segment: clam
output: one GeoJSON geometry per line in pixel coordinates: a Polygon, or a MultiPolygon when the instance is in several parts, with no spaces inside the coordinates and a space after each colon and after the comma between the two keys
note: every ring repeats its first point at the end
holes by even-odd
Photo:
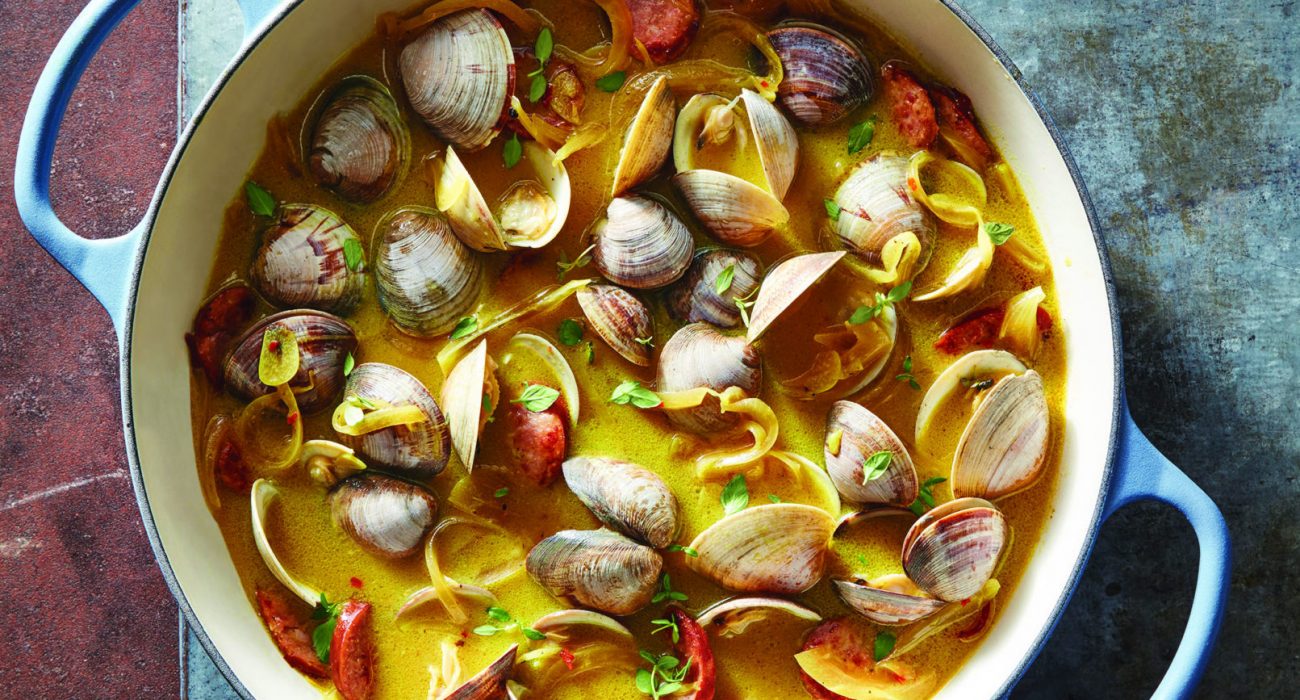
{"type": "Polygon", "coordinates": [[[409,160],[410,136],[395,100],[383,84],[368,76],[353,76],[343,80],[326,98],[326,103],[312,130],[307,166],[317,182],[349,200],[362,203],[372,202],[382,196],[399,176],[409,160]]]}
{"type": "MultiPolygon", "coordinates": [[[[728,335],[705,323],[694,323],[679,329],[662,348],[657,369],[657,385],[660,390],[670,392],[706,387],[720,392],[732,386],[738,387],[750,396],[757,396],[762,384],[761,357],[743,336],[728,335]]],[[[736,416],[722,415],[718,398],[707,395],[702,403],[695,408],[667,411],[668,419],[680,428],[702,434],[725,432],[736,425],[736,416]]]]}
{"type": "Polygon", "coordinates": [[[470,151],[486,147],[498,133],[508,118],[509,100],[515,88],[515,62],[510,41],[500,22],[486,9],[465,9],[436,21],[403,48],[399,58],[400,75],[410,104],[439,137],[459,148],[470,151]]]}
{"type": "Polygon", "coordinates": [[[284,327],[294,332],[300,354],[299,371],[289,383],[295,390],[298,406],[304,413],[312,413],[325,408],[335,401],[344,383],[344,365],[346,357],[357,349],[358,341],[352,327],[343,319],[328,313],[310,310],[280,312],[258,321],[235,342],[224,363],[224,383],[233,393],[245,399],[252,399],[269,394],[275,390],[260,381],[258,368],[265,332],[272,327],[284,327]]]}
{"type": "Polygon", "coordinates": [[[380,406],[415,406],[425,415],[425,421],[408,425],[395,425],[357,436],[340,435],[341,442],[354,449],[369,463],[412,478],[428,478],[440,473],[446,465],[450,455],[450,431],[441,409],[427,389],[416,377],[394,366],[378,363],[367,363],[356,366],[348,378],[345,389],[345,397],[380,406]]]}
{"type": "Polygon", "coordinates": [[[798,164],[800,148],[797,135],[792,125],[776,107],[751,90],[744,89],[741,95],[751,129],[756,141],[756,146],[768,192],[779,200],[783,200],[793,180],[798,164]]]}
{"type": "Polygon", "coordinates": [[[494,210],[490,205],[453,147],[448,147],[439,165],[440,169],[434,183],[436,205],[447,217],[454,232],[466,245],[478,251],[487,252],[519,248],[541,248],[553,241],[563,228],[571,205],[572,190],[567,168],[552,152],[534,142],[523,144],[523,162],[532,175],[515,182],[504,192],[494,210]]]}
{"type": "Polygon", "coordinates": [[[407,481],[376,473],[367,472],[342,480],[331,489],[328,499],[333,522],[366,551],[384,558],[395,559],[406,557],[420,550],[425,537],[432,529],[435,523],[438,503],[433,494],[423,487],[407,481]]]}
{"type": "Polygon", "coordinates": [[[592,254],[594,264],[607,279],[621,286],[637,289],[656,289],[672,283],[683,275],[690,264],[693,247],[692,234],[673,213],[660,203],[644,197],[617,197],[608,205],[606,217],[594,227],[595,245],[592,254]]]}
{"type": "Polygon", "coordinates": [[[263,234],[263,239],[252,264],[250,274],[254,286],[270,303],[283,308],[305,307],[345,314],[359,305],[365,283],[365,261],[360,239],[352,229],[334,213],[321,207],[307,204],[283,204],[277,209],[275,221],[263,234]]]}
{"type": "Polygon", "coordinates": [[[840,212],[835,224],[835,232],[840,242],[868,265],[868,274],[875,281],[882,283],[902,282],[913,278],[925,268],[933,252],[937,236],[936,219],[912,194],[908,186],[908,159],[890,152],[875,155],[856,166],[836,192],[834,198],[840,212]]]}
{"type": "Polygon", "coordinates": [[[378,225],[375,234],[374,268],[380,305],[400,330],[418,336],[432,336],[450,331],[459,319],[469,314],[476,304],[483,287],[484,269],[482,261],[459,241],[442,215],[431,209],[408,207],[390,213],[378,225]]]}
{"type": "Polygon", "coordinates": [[[860,404],[841,400],[832,405],[827,421],[827,440],[824,446],[824,456],[827,470],[837,489],[844,498],[859,503],[883,504],[907,506],[917,498],[919,487],[917,472],[906,447],[884,421],[860,404]],[[883,452],[889,454],[888,466],[874,478],[867,480],[866,468],[875,456],[883,452]]]}
{"type": "Polygon", "coordinates": [[[618,159],[613,178],[612,197],[618,197],[652,177],[666,162],[673,139],[675,110],[675,102],[665,77],[660,77],[649,88],[627,131],[618,159]]]}
{"type": "Polygon", "coordinates": [[[790,258],[772,268],[764,278],[750,316],[747,338],[750,343],[757,341],[774,322],[800,300],[806,292],[826,275],[844,256],[844,252],[828,252],[798,255],[790,258]]]}
{"type": "Polygon", "coordinates": [[[318,439],[304,442],[298,456],[299,466],[305,470],[314,482],[325,487],[332,487],[341,480],[365,470],[367,465],[355,456],[355,450],[336,442],[318,439]]]}
{"type": "Polygon", "coordinates": [[[266,525],[270,507],[279,496],[279,491],[272,482],[263,479],[259,479],[253,483],[250,492],[250,516],[252,533],[255,545],[265,565],[277,580],[310,606],[315,606],[321,600],[321,593],[318,589],[295,578],[280,561],[270,542],[267,525],[266,525]]]}
{"type": "Polygon", "coordinates": [[[652,318],[649,309],[637,298],[621,288],[611,285],[592,285],[578,291],[576,295],[584,314],[596,333],[623,358],[638,366],[649,367],[651,360],[651,351],[647,339],[653,339],[654,331],[652,318]]]}
{"type": "Polygon", "coordinates": [[[765,190],[735,175],[714,170],[699,169],[677,173],[671,180],[685,198],[692,211],[704,226],[717,238],[725,244],[746,247],[754,247],[766,241],[771,234],[789,223],[789,213],[781,202],[765,190]]]}
{"type": "Polygon", "coordinates": [[[565,481],[569,488],[602,523],[638,541],[659,549],[669,546],[678,531],[677,502],[672,492],[659,476],[640,466],[620,460],[594,457],[574,457],[565,461],[562,468],[565,481]]]}
{"type": "Polygon", "coordinates": [[[652,549],[609,530],[602,529],[591,531],[563,530],[541,541],[528,553],[525,568],[536,582],[555,596],[571,596],[581,604],[614,615],[627,615],[636,612],[649,603],[654,593],[663,565],[662,557],[652,549]]]}
{"type": "Polygon", "coordinates": [[[454,690],[438,696],[442,700],[501,700],[513,696],[507,688],[515,667],[518,644],[511,646],[494,661],[477,674],[454,690]]]}
{"type": "Polygon", "coordinates": [[[826,27],[809,23],[801,23],[781,26],[767,33],[767,37],[781,60],[784,71],[784,79],[778,89],[778,101],[795,120],[805,125],[815,127],[838,121],[869,101],[874,93],[875,85],[867,58],[851,41],[826,27]]]}
{"type": "Polygon", "coordinates": [[[722,587],[739,592],[765,592],[793,595],[806,591],[818,582],[823,574],[826,556],[835,522],[823,509],[805,505],[783,503],[751,507],[723,518],[698,535],[690,546],[700,554],[686,562],[694,570],[722,587]]]}
{"type": "Polygon", "coordinates": [[[1010,539],[1010,530],[1003,514],[989,502],[976,498],[960,498],[940,505],[929,511],[914,523],[905,537],[902,552],[903,567],[908,577],[928,594],[946,602],[959,602],[975,596],[992,576],[1010,539]]]}
{"type": "Polygon", "coordinates": [[[841,580],[833,581],[838,596],[847,606],[875,623],[885,625],[905,625],[931,615],[945,606],[944,602],[928,596],[904,575],[897,574],[878,578],[868,582],[841,580]]]}
{"type": "Polygon", "coordinates": [[[823,618],[819,613],[795,602],[779,598],[757,597],[742,597],[722,600],[710,606],[699,614],[697,621],[705,630],[716,631],[721,637],[733,637],[742,633],[753,623],[767,619],[777,614],[787,615],[810,622],[820,622],[823,618]]]}
{"type": "Polygon", "coordinates": [[[473,471],[479,438],[491,415],[492,411],[500,402],[499,384],[495,374],[495,362],[488,356],[486,340],[481,340],[477,346],[457,364],[447,376],[441,391],[441,405],[447,418],[451,442],[461,462],[469,471],[473,471]]]}
{"type": "Polygon", "coordinates": [[[761,263],[755,255],[747,252],[722,249],[714,249],[697,252],[685,275],[671,286],[665,294],[665,304],[669,312],[677,319],[685,323],[705,322],[724,329],[735,328],[742,320],[735,300],[747,298],[758,288],[761,274],[761,263]],[[718,291],[721,286],[720,279],[728,273],[731,277],[730,283],[718,291]]]}
{"type": "Polygon", "coordinates": [[[959,358],[941,372],[926,392],[919,407],[915,428],[915,445],[921,446],[936,412],[949,397],[960,390],[964,390],[963,383],[1006,375],[1024,373],[1027,369],[1023,363],[1012,354],[1001,350],[979,350],[968,353],[959,358]]]}
{"type": "Polygon", "coordinates": [[[1046,463],[1049,446],[1049,413],[1041,376],[1032,369],[1023,374],[1005,376],[994,385],[976,408],[960,439],[955,453],[951,478],[954,495],[995,499],[1026,488],[1037,479],[1046,463]]]}

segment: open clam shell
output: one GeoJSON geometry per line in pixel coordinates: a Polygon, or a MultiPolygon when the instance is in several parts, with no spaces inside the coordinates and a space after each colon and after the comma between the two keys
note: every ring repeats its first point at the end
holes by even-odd
{"type": "Polygon", "coordinates": [[[859,581],[833,580],[838,597],[850,608],[877,624],[896,626],[908,624],[929,616],[946,606],[943,601],[929,597],[905,576],[895,575],[864,583],[859,581]]]}
{"type": "Polygon", "coordinates": [[[781,598],[759,597],[738,597],[722,600],[710,606],[700,613],[697,620],[700,626],[723,637],[731,637],[741,634],[752,624],[779,614],[789,615],[798,619],[819,623],[823,618],[819,613],[795,602],[781,598]]]}
{"type": "Polygon", "coordinates": [[[798,166],[800,150],[798,138],[793,126],[777,108],[752,90],[743,89],[741,95],[751,130],[756,140],[757,150],[769,192],[778,200],[783,200],[794,178],[798,166]]]}
{"type": "Polygon", "coordinates": [[[935,218],[912,194],[908,185],[909,159],[887,152],[875,155],[856,166],[836,192],[834,198],[839,208],[839,216],[835,223],[835,233],[842,244],[866,263],[874,280],[883,283],[901,282],[912,279],[926,267],[933,252],[937,238],[937,226],[935,218]]]}
{"type": "Polygon", "coordinates": [[[827,470],[839,493],[853,502],[907,506],[917,498],[919,487],[917,472],[906,447],[884,421],[860,404],[841,400],[832,405],[827,422],[827,435],[839,433],[838,444],[832,445],[829,439],[824,447],[824,456],[827,470]],[[866,482],[864,472],[867,461],[878,452],[888,452],[891,456],[891,463],[882,475],[866,482]]]}
{"type": "Polygon", "coordinates": [[[909,578],[928,594],[946,602],[959,602],[975,596],[993,575],[1010,540],[1010,530],[1004,516],[993,504],[978,498],[961,498],[940,505],[928,512],[913,524],[904,539],[902,554],[903,567],[909,578]]]}
{"type": "MultiPolygon", "coordinates": [[[[758,352],[742,336],[728,335],[705,323],[694,323],[679,329],[662,348],[657,369],[657,386],[664,391],[671,392],[706,387],[720,392],[732,386],[740,387],[748,396],[757,396],[762,384],[762,363],[758,352]]],[[[736,417],[722,414],[719,399],[709,395],[695,408],[666,411],[669,420],[680,428],[702,434],[725,432],[736,425],[736,417]]]]}
{"type": "Polygon", "coordinates": [[[739,592],[765,592],[794,595],[806,591],[818,582],[823,575],[826,555],[835,524],[833,519],[822,509],[806,505],[782,503],[748,508],[720,520],[698,535],[690,546],[700,553],[698,557],[688,558],[687,564],[694,570],[722,587],[739,592]]]}
{"type": "Polygon", "coordinates": [[[312,308],[346,315],[359,304],[365,284],[365,260],[348,267],[346,249],[352,246],[361,256],[362,244],[356,233],[336,214],[319,206],[307,204],[283,204],[277,209],[274,222],[264,233],[250,270],[253,285],[270,303],[282,308],[312,308]]]}
{"type": "Polygon", "coordinates": [[[444,695],[440,696],[442,700],[503,700],[511,696],[508,690],[507,685],[511,678],[515,667],[518,645],[511,646],[494,661],[459,687],[444,695]]]}
{"type": "Polygon", "coordinates": [[[494,372],[495,364],[488,355],[486,340],[481,340],[470,353],[460,360],[448,375],[441,390],[441,404],[446,416],[452,445],[463,465],[471,472],[474,467],[479,439],[493,408],[500,403],[499,385],[494,372]]]}
{"type": "Polygon", "coordinates": [[[580,393],[576,378],[565,356],[555,345],[545,338],[534,333],[520,332],[511,338],[501,356],[503,366],[507,368],[522,354],[529,356],[542,366],[549,370],[551,377],[558,386],[567,413],[569,430],[577,429],[580,413],[580,393]]]}
{"type": "Polygon", "coordinates": [[[962,382],[999,375],[1024,373],[1027,369],[1021,361],[1010,353],[1000,350],[977,350],[960,357],[941,372],[924,395],[916,419],[914,444],[921,447],[936,413],[941,405],[955,392],[963,390],[962,382]]]}
{"type": "Polygon", "coordinates": [[[602,529],[591,531],[563,530],[541,541],[528,553],[525,569],[536,582],[555,596],[571,596],[581,604],[614,615],[630,615],[648,604],[653,596],[663,564],[661,556],[652,549],[609,530],[602,529]]]}
{"type": "Polygon", "coordinates": [[[737,145],[741,146],[753,136],[766,190],[779,201],[784,199],[796,171],[799,157],[799,144],[795,130],[779,109],[751,90],[743,89],[740,98],[747,120],[748,134],[736,134],[734,101],[712,92],[694,95],[678,114],[674,128],[673,159],[676,172],[681,173],[697,169],[695,160],[698,152],[708,144],[728,143],[735,135],[737,145]]]}
{"type": "Polygon", "coordinates": [[[280,561],[270,542],[267,521],[270,507],[279,495],[279,490],[270,482],[264,479],[258,479],[252,486],[250,494],[251,527],[255,545],[268,569],[278,581],[309,605],[314,606],[320,601],[321,593],[318,589],[296,579],[280,561]]]}
{"type": "Polygon", "coordinates": [[[405,168],[410,158],[410,139],[408,130],[396,102],[386,86],[369,76],[359,75],[345,78],[330,92],[312,130],[307,161],[308,169],[317,182],[349,200],[364,203],[372,202],[384,194],[405,168]]]}
{"type": "Polygon", "coordinates": [[[951,477],[954,495],[996,499],[1026,488],[1039,477],[1046,463],[1049,446],[1050,419],[1042,378],[1037,372],[1030,370],[1023,374],[1007,376],[997,382],[975,410],[960,439],[955,453],[951,477]]]}
{"type": "Polygon", "coordinates": [[[675,102],[666,77],[660,77],[651,85],[631,123],[619,154],[613,178],[612,197],[618,197],[652,177],[666,162],[673,139],[675,115],[675,102]]]}
{"type": "Polygon", "coordinates": [[[875,88],[872,69],[863,53],[850,41],[828,28],[808,23],[783,25],[767,33],[767,37],[781,60],[784,71],[784,79],[778,89],[778,102],[795,120],[809,126],[818,126],[837,122],[871,99],[875,88]]]}
{"type": "Polygon", "coordinates": [[[749,252],[721,249],[698,251],[685,275],[668,289],[664,298],[666,307],[673,317],[685,323],[705,322],[722,329],[736,328],[742,320],[735,299],[745,299],[758,288],[762,268],[758,257],[749,252]],[[719,279],[729,267],[732,271],[730,284],[719,293],[719,279]]]}
{"type": "Polygon", "coordinates": [[[438,503],[433,494],[426,489],[413,483],[381,474],[366,472],[341,481],[331,489],[328,499],[333,522],[366,551],[384,558],[397,559],[409,556],[420,550],[426,537],[435,524],[438,503]]]}
{"type": "Polygon", "coordinates": [[[553,241],[565,225],[572,201],[572,185],[566,166],[550,151],[532,141],[523,144],[524,159],[535,177],[518,181],[507,190],[494,210],[484,196],[454,147],[447,147],[435,183],[435,201],[439,210],[445,213],[455,233],[464,244],[483,253],[518,248],[541,248],[553,241]]]}
{"type": "Polygon", "coordinates": [[[592,328],[601,339],[627,361],[639,366],[648,367],[651,362],[651,349],[644,339],[653,338],[654,331],[653,322],[649,309],[638,299],[627,291],[612,285],[591,285],[576,292],[578,303],[592,328]]]}
{"type": "Polygon", "coordinates": [[[427,419],[417,424],[392,426],[358,436],[340,435],[340,441],[358,452],[369,463],[411,478],[424,479],[438,474],[445,468],[450,456],[450,431],[442,411],[426,387],[414,376],[396,367],[380,363],[365,363],[355,367],[346,382],[345,395],[382,405],[418,407],[427,419]]]}
{"type": "Polygon", "coordinates": [[[789,224],[789,213],[779,199],[762,188],[734,175],[712,170],[699,169],[677,173],[671,180],[685,198],[693,213],[712,235],[724,243],[744,247],[753,247],[764,243],[772,233],[789,224]]]}
{"type": "Polygon", "coordinates": [[[514,93],[516,70],[511,42],[499,21],[487,9],[465,9],[436,21],[403,48],[399,57],[400,75],[410,104],[440,138],[462,149],[471,151],[486,147],[498,133],[508,118],[509,98],[514,93]]]}
{"type": "Polygon", "coordinates": [[[378,225],[375,232],[374,266],[379,303],[397,328],[412,335],[428,337],[450,331],[459,319],[469,314],[476,304],[482,290],[485,274],[482,260],[460,242],[443,216],[432,209],[409,207],[389,213],[378,225]]]}
{"type": "Polygon", "coordinates": [[[253,399],[273,392],[274,388],[261,383],[258,368],[265,331],[275,326],[287,328],[295,334],[300,355],[299,371],[290,381],[291,388],[303,390],[295,393],[298,406],[305,413],[314,413],[334,403],[344,383],[343,369],[346,357],[357,349],[358,343],[354,330],[345,320],[328,313],[310,310],[284,311],[267,317],[252,325],[234,344],[224,364],[224,383],[234,394],[246,399],[253,399]]]}
{"type": "Polygon", "coordinates": [[[750,343],[757,341],[779,317],[793,306],[806,292],[826,275],[846,254],[841,251],[833,252],[805,254],[790,258],[772,268],[765,276],[751,313],[747,337],[750,343]]]}
{"type": "Polygon", "coordinates": [[[605,219],[594,228],[595,244],[592,254],[594,265],[607,279],[621,286],[636,289],[656,289],[672,283],[682,276],[690,264],[694,242],[688,228],[665,206],[649,198],[632,196],[616,198],[610,202],[605,219]]]}
{"type": "Polygon", "coordinates": [[[569,488],[602,523],[638,541],[659,549],[669,545],[678,532],[677,502],[672,492],[659,476],[640,466],[620,460],[595,457],[574,457],[565,461],[562,468],[565,481],[569,488]]]}

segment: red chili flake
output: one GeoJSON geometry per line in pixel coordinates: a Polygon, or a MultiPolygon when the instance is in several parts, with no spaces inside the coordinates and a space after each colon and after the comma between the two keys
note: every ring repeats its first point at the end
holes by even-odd
{"type": "Polygon", "coordinates": [[[361,589],[364,585],[363,581],[360,578],[356,577],[350,577],[350,585],[354,588],[361,589]]]}
{"type": "Polygon", "coordinates": [[[899,683],[903,683],[907,681],[907,677],[894,671],[890,670],[888,671],[892,676],[894,682],[899,683]]]}
{"type": "Polygon", "coordinates": [[[278,352],[280,347],[280,341],[276,340],[271,340],[268,345],[268,349],[272,352],[278,352]]]}
{"type": "Polygon", "coordinates": [[[769,87],[769,82],[763,79],[760,83],[761,87],[765,88],[769,87]]]}
{"type": "Polygon", "coordinates": [[[911,190],[915,191],[919,190],[919,184],[915,178],[908,178],[908,185],[911,190]]]}
{"type": "Polygon", "coordinates": [[[968,605],[970,601],[970,598],[960,601],[960,606],[964,607],[968,605]]]}
{"type": "Polygon", "coordinates": [[[569,670],[573,670],[575,666],[575,657],[573,653],[566,648],[561,648],[560,653],[560,658],[569,670]]]}
{"type": "Polygon", "coordinates": [[[463,639],[455,641],[455,646],[459,647],[463,647],[466,643],[464,639],[463,639]]]}
{"type": "Polygon", "coordinates": [[[287,417],[287,421],[288,425],[292,426],[296,424],[298,420],[299,416],[298,412],[290,412],[287,417]]]}

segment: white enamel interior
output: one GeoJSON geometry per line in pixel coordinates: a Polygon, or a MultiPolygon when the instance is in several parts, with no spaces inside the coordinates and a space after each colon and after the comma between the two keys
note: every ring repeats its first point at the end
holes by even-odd
{"type": "MultiPolygon", "coordinates": [[[[131,332],[129,395],[139,465],[157,533],[184,596],[225,661],[254,695],[267,698],[319,698],[319,694],[281,659],[244,595],[218,529],[203,504],[191,447],[188,367],[183,335],[202,299],[227,201],[237,192],[262,142],[266,122],[277,112],[291,108],[331,63],[373,30],[376,13],[405,6],[408,0],[305,0],[282,20],[229,77],[186,142],[158,208],[140,280],[131,332]]],[[[871,0],[868,14],[917,51],[924,62],[973,98],[977,112],[1020,178],[1050,247],[1070,357],[1064,473],[1049,526],[1025,577],[999,623],[969,663],[941,693],[941,697],[990,697],[1004,686],[1048,626],[1083,552],[1102,493],[1114,399],[1114,343],[1102,267],[1082,202],[1055,143],[1017,84],[975,34],[937,0],[871,0]]]]}

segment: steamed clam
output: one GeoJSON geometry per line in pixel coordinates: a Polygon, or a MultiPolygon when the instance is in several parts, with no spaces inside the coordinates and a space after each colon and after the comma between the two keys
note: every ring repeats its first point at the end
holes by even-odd
{"type": "Polygon", "coordinates": [[[274,223],[263,233],[263,239],[249,272],[254,286],[270,303],[283,308],[311,308],[343,314],[349,313],[360,302],[365,283],[365,263],[362,245],[356,233],[336,214],[319,206],[304,204],[283,204],[276,210],[274,223]]]}
{"type": "Polygon", "coordinates": [[[943,370],[923,396],[917,415],[914,442],[919,447],[924,447],[930,426],[941,406],[959,392],[979,382],[998,379],[1009,374],[1020,374],[1027,371],[1026,366],[1015,356],[1003,350],[978,350],[963,355],[943,370]]]}
{"type": "Polygon", "coordinates": [[[453,147],[448,147],[441,161],[434,185],[436,203],[439,210],[445,213],[456,235],[470,248],[484,252],[523,248],[541,248],[551,242],[564,227],[571,204],[571,183],[566,167],[551,152],[534,142],[523,144],[523,164],[532,174],[511,184],[492,207],[453,147]]]}
{"type": "Polygon", "coordinates": [[[492,409],[500,404],[500,386],[495,374],[496,364],[487,351],[487,340],[481,340],[473,350],[458,362],[445,379],[441,392],[441,405],[448,421],[451,443],[463,465],[470,471],[474,469],[479,439],[491,416],[492,409]]]}
{"type": "Polygon", "coordinates": [[[650,86],[628,128],[613,176],[612,197],[620,197],[633,188],[651,178],[667,161],[674,133],[675,102],[666,77],[660,77],[650,86]]]}
{"type": "Polygon", "coordinates": [[[437,696],[440,700],[499,700],[515,697],[508,688],[508,684],[513,674],[515,668],[518,644],[509,646],[496,660],[458,687],[437,696]]]}
{"type": "Polygon", "coordinates": [[[848,401],[837,401],[832,407],[827,420],[827,440],[823,450],[827,471],[841,495],[853,502],[907,506],[917,498],[919,482],[915,467],[905,446],[884,421],[862,405],[848,401]]]}
{"type": "Polygon", "coordinates": [[[654,593],[663,564],[661,556],[652,549],[609,530],[602,529],[591,531],[563,530],[541,541],[529,552],[526,562],[526,570],[538,584],[555,596],[571,596],[582,605],[614,615],[630,615],[649,603],[654,593]]]}
{"type": "Polygon", "coordinates": [[[875,85],[867,58],[855,44],[830,28],[809,23],[783,25],[766,34],[782,63],[786,77],[778,89],[778,101],[793,118],[805,125],[814,127],[836,122],[869,101],[874,93],[875,85]]]}
{"type": "Polygon", "coordinates": [[[993,575],[1010,540],[1010,529],[1003,514],[991,503],[977,498],[960,498],[940,505],[926,513],[913,524],[904,539],[902,554],[903,567],[909,578],[926,593],[946,602],[959,602],[975,596],[993,575]]]}
{"type": "Polygon", "coordinates": [[[605,218],[594,227],[595,245],[592,254],[594,265],[609,280],[621,286],[637,289],[656,289],[672,283],[683,275],[690,264],[693,247],[691,232],[669,209],[656,201],[644,196],[617,197],[609,203],[605,218]]]}
{"type": "Polygon", "coordinates": [[[867,581],[834,580],[836,592],[845,604],[877,624],[886,625],[904,625],[929,616],[945,606],[945,602],[929,596],[904,575],[894,574],[867,581]]]}
{"type": "Polygon", "coordinates": [[[934,216],[912,194],[908,185],[909,159],[890,152],[884,152],[865,160],[856,167],[835,193],[834,200],[839,209],[839,216],[835,223],[835,233],[842,244],[867,264],[869,277],[880,283],[900,283],[916,276],[926,267],[933,252],[937,236],[937,225],[934,216]]]}
{"type": "Polygon", "coordinates": [[[433,494],[422,486],[386,475],[367,472],[350,477],[338,483],[331,490],[328,498],[332,520],[359,545],[367,551],[381,557],[393,559],[406,557],[419,551],[436,520],[437,501],[433,494]]]}
{"type": "Polygon", "coordinates": [[[806,505],[782,503],[752,507],[723,518],[698,535],[690,546],[700,554],[687,560],[691,568],[724,588],[741,592],[765,592],[794,595],[806,591],[821,579],[834,526],[834,520],[822,509],[806,505]]]}
{"type": "Polygon", "coordinates": [[[738,326],[741,320],[736,300],[748,298],[758,288],[761,275],[761,263],[756,255],[743,251],[715,249],[697,252],[685,275],[668,289],[664,297],[668,311],[677,319],[685,323],[706,322],[719,328],[728,329],[738,326]]]}
{"type": "Polygon", "coordinates": [[[374,269],[380,305],[400,330],[417,336],[431,336],[451,331],[458,319],[469,314],[476,304],[483,287],[484,269],[483,262],[457,239],[444,217],[431,209],[408,207],[390,213],[378,225],[375,234],[374,269]]]}
{"type": "Polygon", "coordinates": [[[364,203],[373,201],[382,196],[399,176],[409,160],[410,138],[396,102],[383,84],[368,76],[353,76],[343,80],[326,98],[326,103],[315,123],[311,136],[307,161],[308,169],[317,182],[351,201],[364,203]]]}
{"type": "Polygon", "coordinates": [[[465,9],[436,21],[403,48],[399,58],[400,75],[410,104],[440,138],[464,150],[471,151],[486,147],[498,133],[508,118],[509,98],[514,92],[516,69],[511,43],[499,21],[487,9],[465,9]]]}
{"type": "Polygon", "coordinates": [[[340,434],[341,442],[354,449],[370,464],[413,478],[428,478],[440,473],[447,464],[450,453],[450,431],[441,409],[428,390],[418,379],[397,367],[380,363],[366,363],[356,366],[347,379],[344,402],[362,407],[375,406],[380,408],[414,406],[423,414],[423,421],[402,425],[395,425],[359,435],[340,434]]]}
{"type": "Polygon", "coordinates": [[[796,306],[810,288],[823,278],[844,256],[844,252],[828,252],[798,255],[787,259],[769,270],[763,281],[751,312],[747,335],[749,342],[756,342],[777,319],[796,306]]]}
{"type": "Polygon", "coordinates": [[[638,299],[627,291],[612,285],[591,285],[580,290],[576,294],[579,304],[592,328],[601,339],[627,361],[639,366],[648,367],[651,361],[651,351],[649,341],[653,339],[654,331],[653,322],[649,309],[638,299]]]}
{"type": "Polygon", "coordinates": [[[954,495],[996,499],[1026,488],[1038,478],[1046,462],[1050,445],[1050,419],[1042,378],[1037,372],[1030,370],[1023,374],[1006,376],[994,384],[975,409],[959,441],[954,458],[951,478],[954,495]]]}
{"type": "Polygon", "coordinates": [[[573,457],[563,463],[564,480],[569,488],[601,522],[627,536],[656,548],[664,548],[670,544],[678,531],[677,502],[670,489],[656,474],[637,465],[619,460],[593,457],[573,457]]]}
{"type": "Polygon", "coordinates": [[[765,190],[735,175],[713,170],[698,169],[679,173],[672,178],[674,184],[683,195],[695,215],[713,235],[725,244],[746,247],[758,246],[767,240],[771,234],[789,223],[789,214],[782,203],[765,190]]]}
{"type": "Polygon", "coordinates": [[[247,330],[234,344],[225,362],[224,371],[225,385],[236,395],[250,400],[275,391],[260,381],[258,369],[265,332],[273,327],[287,328],[295,334],[300,355],[299,371],[289,383],[295,390],[298,406],[304,413],[313,413],[330,405],[337,397],[344,383],[344,363],[347,356],[356,350],[358,341],[353,328],[343,319],[324,312],[308,310],[282,312],[262,319],[247,330]]]}
{"type": "MultiPolygon", "coordinates": [[[[706,387],[720,392],[732,386],[738,387],[750,396],[757,396],[762,384],[761,357],[743,336],[725,334],[716,328],[705,323],[694,323],[679,329],[662,348],[657,371],[657,386],[664,391],[671,392],[706,387]]],[[[724,432],[736,425],[735,417],[721,414],[719,399],[709,396],[696,408],[667,411],[669,420],[680,428],[702,434],[724,432]]]]}
{"type": "Polygon", "coordinates": [[[697,620],[701,627],[714,632],[723,637],[733,637],[742,633],[751,625],[779,614],[786,615],[810,622],[822,622],[822,616],[815,611],[792,601],[779,598],[761,597],[738,597],[718,601],[701,612],[697,620]]]}

